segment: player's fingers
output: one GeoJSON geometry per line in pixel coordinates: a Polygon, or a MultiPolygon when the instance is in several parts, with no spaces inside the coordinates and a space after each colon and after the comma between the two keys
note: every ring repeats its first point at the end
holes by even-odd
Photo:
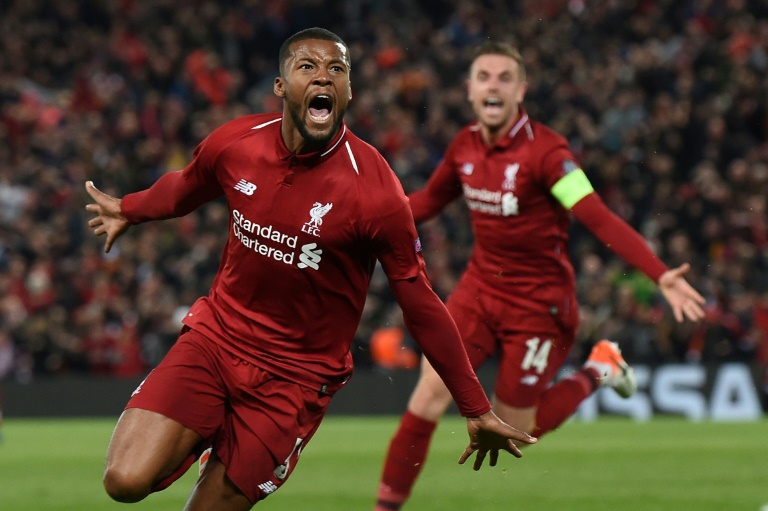
{"type": "Polygon", "coordinates": [[[109,253],[111,249],[112,245],[114,241],[114,237],[110,236],[108,236],[104,247],[104,253],[109,253]]]}
{"type": "Polygon", "coordinates": [[[702,308],[695,302],[690,301],[686,304],[686,308],[685,312],[689,320],[696,321],[701,320],[704,316],[704,312],[702,308]]]}
{"type": "Polygon", "coordinates": [[[490,455],[489,464],[491,467],[495,467],[497,463],[498,459],[498,449],[494,449],[490,451],[490,455]]]}
{"type": "Polygon", "coordinates": [[[521,451],[517,445],[511,440],[509,440],[508,443],[507,447],[505,450],[514,456],[520,459],[523,455],[521,451]]]}
{"type": "Polygon", "coordinates": [[[681,303],[679,307],[683,313],[686,318],[691,319],[695,316],[696,303],[689,299],[684,299],[681,303]]]}
{"type": "Polygon", "coordinates": [[[93,231],[94,235],[99,236],[107,232],[103,225],[101,225],[93,229],[93,231]]]}
{"type": "Polygon", "coordinates": [[[92,181],[86,181],[85,185],[85,189],[86,191],[92,198],[97,199],[97,196],[102,193],[95,187],[95,186],[92,181]]]}
{"type": "Polygon", "coordinates": [[[684,279],[680,279],[680,291],[687,299],[695,302],[700,305],[704,305],[706,303],[706,299],[692,286],[684,279]]]}
{"type": "Polygon", "coordinates": [[[95,187],[92,181],[88,181],[86,184],[86,190],[89,195],[97,202],[96,206],[99,207],[108,203],[115,198],[113,198],[101,191],[95,187]]]}
{"type": "Polygon", "coordinates": [[[98,189],[94,184],[93,181],[88,180],[90,181],[86,181],[85,186],[86,192],[90,195],[95,198],[98,196],[105,195],[105,194],[98,189]]]}
{"type": "Polygon", "coordinates": [[[475,452],[475,450],[470,444],[465,450],[461,456],[459,460],[459,464],[464,464],[467,459],[475,452]]]}
{"type": "Polygon", "coordinates": [[[101,217],[97,217],[92,219],[88,222],[89,227],[94,228],[99,226],[103,224],[103,221],[101,217]]]}
{"type": "Polygon", "coordinates": [[[473,467],[473,470],[478,471],[482,466],[484,460],[486,456],[487,452],[486,450],[478,450],[475,459],[473,467]]]}
{"type": "Polygon", "coordinates": [[[101,213],[101,209],[99,205],[97,204],[88,204],[84,207],[87,211],[99,214],[101,213]]]}
{"type": "MultiPolygon", "coordinates": [[[[533,444],[537,442],[537,438],[530,435],[530,434],[521,431],[516,437],[516,440],[524,442],[528,444],[533,444]]],[[[509,443],[514,446],[517,447],[515,443],[510,440],[509,443]]]]}
{"type": "Polygon", "coordinates": [[[703,305],[706,303],[706,299],[699,293],[694,289],[691,286],[689,293],[688,293],[692,300],[694,301],[699,305],[703,305]]]}

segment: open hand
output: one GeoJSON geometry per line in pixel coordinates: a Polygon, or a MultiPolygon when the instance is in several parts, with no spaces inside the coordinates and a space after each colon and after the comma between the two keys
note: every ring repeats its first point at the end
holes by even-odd
{"type": "Polygon", "coordinates": [[[85,186],[86,190],[96,203],[86,205],[86,210],[97,215],[88,222],[89,227],[93,228],[93,233],[98,236],[106,233],[107,236],[104,248],[105,253],[109,252],[115,240],[127,230],[130,224],[121,211],[121,199],[113,197],[102,192],[95,187],[92,181],[86,181],[85,186]]]}
{"type": "Polygon", "coordinates": [[[518,441],[528,444],[536,443],[537,439],[512,427],[499,419],[493,412],[493,410],[477,417],[467,418],[467,426],[470,439],[470,443],[460,458],[458,463],[462,464],[470,457],[472,453],[477,452],[473,467],[476,471],[480,469],[486,456],[490,451],[490,466],[496,466],[499,450],[504,450],[518,458],[522,457],[522,453],[513,441],[518,441]]]}
{"type": "Polygon", "coordinates": [[[669,270],[662,274],[658,284],[661,292],[671,307],[675,318],[679,322],[683,322],[685,317],[691,321],[697,321],[703,318],[705,314],[702,307],[705,303],[705,299],[684,279],[683,275],[690,270],[690,266],[687,262],[678,267],[669,270]]]}

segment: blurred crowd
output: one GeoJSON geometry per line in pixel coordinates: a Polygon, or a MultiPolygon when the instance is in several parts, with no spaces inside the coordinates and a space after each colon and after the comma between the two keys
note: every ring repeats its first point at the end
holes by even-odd
{"type": "MultiPolygon", "coordinates": [[[[312,26],[327,27],[345,38],[352,52],[353,100],[346,120],[351,129],[382,152],[409,191],[423,185],[455,133],[472,118],[463,87],[473,46],[489,37],[511,42],[522,50],[530,84],[524,105],[531,117],[564,134],[594,185],[609,207],[641,232],[670,266],[691,262],[690,282],[707,297],[707,319],[699,325],[677,325],[652,282],[619,260],[583,227],[574,223],[571,249],[582,307],[582,325],[574,362],[585,356],[594,340],[607,337],[620,342],[629,361],[640,363],[745,361],[768,367],[768,3],[761,0],[549,0],[492,1],[424,0],[153,0],[12,0],[0,4],[0,378],[24,381],[43,375],[77,372],[132,377],[153,368],[177,337],[181,318],[196,298],[208,292],[228,230],[226,206],[218,200],[181,219],[151,223],[129,230],[108,256],[102,255],[103,238],[94,238],[87,227],[85,180],[117,197],[148,186],[164,173],[184,167],[197,144],[218,125],[243,114],[281,110],[272,92],[280,43],[295,31],[312,26]]],[[[437,219],[419,227],[429,273],[438,294],[448,296],[473,246],[465,207],[458,201],[437,219]]],[[[381,271],[376,270],[353,351],[359,365],[378,363],[370,339],[386,337],[396,346],[412,346],[381,271]]],[[[413,365],[411,355],[386,362],[413,365]]]]}

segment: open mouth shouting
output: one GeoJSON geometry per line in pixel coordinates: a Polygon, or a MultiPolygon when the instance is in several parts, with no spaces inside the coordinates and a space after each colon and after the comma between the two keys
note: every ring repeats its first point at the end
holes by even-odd
{"type": "Polygon", "coordinates": [[[320,125],[324,125],[329,123],[332,121],[333,101],[331,97],[326,94],[319,94],[310,100],[308,108],[308,116],[313,123],[320,125]]]}
{"type": "Polygon", "coordinates": [[[483,108],[486,112],[496,114],[501,112],[504,105],[501,99],[494,97],[489,97],[484,100],[482,104],[483,108]]]}

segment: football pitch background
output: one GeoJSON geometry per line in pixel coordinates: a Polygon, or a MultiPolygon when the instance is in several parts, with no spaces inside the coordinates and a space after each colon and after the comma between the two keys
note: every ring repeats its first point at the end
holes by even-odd
{"type": "MultiPolygon", "coordinates": [[[[594,422],[572,421],[525,451],[522,460],[503,453],[496,467],[485,466],[478,472],[456,463],[467,442],[465,423],[459,416],[448,416],[437,429],[428,463],[404,511],[458,510],[465,511],[768,511],[768,419],[752,422],[693,422],[680,418],[656,418],[645,423],[624,418],[602,417],[594,422]]],[[[8,419],[3,426],[0,447],[0,509],[10,511],[113,511],[164,511],[181,510],[196,477],[196,466],[170,488],[137,504],[128,505],[112,502],[100,486],[104,454],[116,418],[99,419],[8,419]]],[[[368,511],[373,507],[384,452],[397,423],[398,417],[352,417],[330,415],[302,455],[297,469],[284,487],[254,508],[275,511],[368,511]]]]}

